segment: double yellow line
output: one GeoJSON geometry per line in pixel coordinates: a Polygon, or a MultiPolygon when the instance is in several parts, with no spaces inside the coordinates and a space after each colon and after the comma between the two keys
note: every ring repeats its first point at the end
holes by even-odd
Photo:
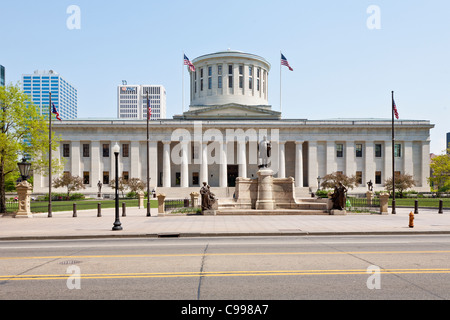
{"type": "MultiPolygon", "coordinates": [[[[81,279],[116,279],[139,278],[171,278],[194,277],[227,277],[250,276],[297,276],[320,275],[349,275],[372,274],[365,269],[349,269],[347,270],[272,270],[250,271],[226,271],[204,272],[170,272],[148,273],[126,273],[104,274],[84,274],[76,275],[72,274],[42,275],[8,275],[0,276],[0,281],[13,281],[36,280],[65,280],[71,277],[77,276],[81,279]]],[[[446,274],[450,273],[450,268],[429,268],[425,269],[380,269],[380,274],[446,274]]]]}

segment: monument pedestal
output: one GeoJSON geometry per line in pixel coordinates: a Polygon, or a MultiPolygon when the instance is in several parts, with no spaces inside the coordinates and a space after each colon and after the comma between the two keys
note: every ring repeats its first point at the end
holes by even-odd
{"type": "Polygon", "coordinates": [[[19,206],[18,210],[14,215],[13,217],[18,218],[32,218],[33,216],[30,207],[30,202],[32,190],[32,185],[26,181],[23,181],[16,186],[16,189],[18,193],[18,198],[19,206]]]}
{"type": "Polygon", "coordinates": [[[256,204],[256,210],[271,210],[275,209],[275,202],[273,198],[273,170],[266,168],[262,168],[257,172],[258,176],[258,194],[256,204]]]}

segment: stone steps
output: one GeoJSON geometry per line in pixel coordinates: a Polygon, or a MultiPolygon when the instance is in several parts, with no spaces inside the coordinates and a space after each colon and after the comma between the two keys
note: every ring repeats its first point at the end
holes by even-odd
{"type": "Polygon", "coordinates": [[[236,209],[220,209],[216,211],[216,215],[330,215],[326,210],[310,210],[304,209],[300,210],[292,209],[287,209],[265,210],[258,210],[236,209]]]}

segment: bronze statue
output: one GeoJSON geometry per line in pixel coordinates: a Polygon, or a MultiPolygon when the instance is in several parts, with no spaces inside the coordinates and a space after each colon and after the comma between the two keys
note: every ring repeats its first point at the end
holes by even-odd
{"type": "Polygon", "coordinates": [[[344,210],[345,207],[346,195],[347,190],[344,185],[340,182],[339,182],[337,186],[335,186],[334,192],[332,195],[333,208],[331,209],[344,210]]]}
{"type": "Polygon", "coordinates": [[[206,182],[203,182],[203,185],[200,190],[201,198],[201,205],[202,211],[206,210],[210,210],[212,209],[212,205],[214,204],[216,200],[215,195],[211,192],[210,187],[206,182]]]}
{"type": "Polygon", "coordinates": [[[368,185],[368,189],[369,191],[373,191],[373,184],[371,180],[366,184],[368,185]]]}

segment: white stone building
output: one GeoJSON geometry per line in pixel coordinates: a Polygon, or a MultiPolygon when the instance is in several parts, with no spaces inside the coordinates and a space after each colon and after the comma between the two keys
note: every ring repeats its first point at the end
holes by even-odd
{"type": "MultiPolygon", "coordinates": [[[[375,191],[384,189],[384,181],[392,175],[392,158],[391,119],[340,119],[326,120],[282,119],[280,112],[274,111],[268,103],[268,84],[270,65],[266,60],[256,55],[233,51],[226,51],[202,56],[192,61],[196,68],[196,73],[191,72],[191,104],[189,110],[170,119],[150,121],[149,159],[147,159],[146,121],[130,119],[106,120],[83,119],[62,121],[54,124],[53,130],[63,138],[54,156],[65,161],[64,171],[83,177],[86,185],[85,193],[96,193],[98,180],[103,183],[103,192],[114,193],[108,183],[114,176],[114,156],[111,149],[116,142],[122,148],[119,157],[119,174],[127,178],[136,177],[146,181],[148,160],[151,188],[170,197],[187,197],[191,191],[198,191],[203,181],[211,185],[213,192],[220,197],[232,197],[236,177],[256,178],[258,169],[257,143],[266,136],[272,143],[271,167],[275,173],[275,177],[294,177],[297,197],[309,196],[309,192],[318,190],[318,177],[337,171],[360,177],[361,185],[352,192],[366,192],[369,179],[373,182],[375,191]]],[[[416,182],[415,191],[428,191],[430,136],[430,130],[435,126],[426,120],[396,120],[395,171],[412,174],[416,182]]],[[[48,193],[48,177],[34,175],[34,193],[48,193]]]]}

